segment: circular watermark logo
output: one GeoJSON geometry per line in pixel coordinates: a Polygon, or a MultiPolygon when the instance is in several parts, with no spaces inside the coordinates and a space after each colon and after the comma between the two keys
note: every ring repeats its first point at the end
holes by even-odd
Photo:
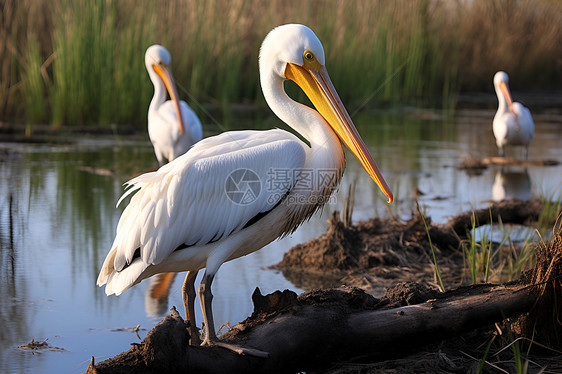
{"type": "Polygon", "coordinates": [[[225,183],[225,191],[229,199],[236,204],[241,205],[247,205],[252,203],[259,197],[261,190],[261,182],[259,177],[256,173],[249,169],[236,169],[227,176],[225,183]]]}

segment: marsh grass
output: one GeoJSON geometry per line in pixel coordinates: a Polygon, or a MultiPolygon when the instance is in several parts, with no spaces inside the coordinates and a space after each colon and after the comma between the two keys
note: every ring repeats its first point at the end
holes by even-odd
{"type": "Polygon", "coordinates": [[[45,118],[46,112],[46,104],[44,100],[45,96],[45,83],[42,76],[41,71],[42,60],[38,40],[34,37],[30,37],[27,44],[25,71],[22,74],[22,83],[23,87],[27,93],[25,96],[25,104],[28,123],[36,123],[45,118]]]}
{"type": "Polygon", "coordinates": [[[438,106],[453,110],[458,91],[466,88],[491,90],[491,78],[496,70],[504,69],[517,78],[518,88],[553,87],[562,76],[559,66],[559,50],[562,31],[562,3],[543,0],[510,1],[506,0],[477,0],[470,2],[415,0],[380,1],[359,0],[352,3],[335,0],[312,1],[280,0],[261,2],[210,0],[174,0],[159,3],[134,1],[58,0],[47,2],[32,0],[7,0],[1,3],[3,21],[0,28],[0,120],[47,122],[59,125],[130,123],[144,126],[152,88],[144,68],[143,55],[148,46],[155,43],[165,44],[173,56],[172,69],[177,81],[187,88],[192,96],[228,114],[231,104],[249,102],[263,104],[257,70],[257,58],[260,43],[269,30],[277,25],[292,22],[308,24],[319,36],[325,46],[327,66],[340,95],[348,106],[408,103],[438,106]],[[52,55],[55,60],[45,66],[52,55]]]}
{"type": "Polygon", "coordinates": [[[476,228],[478,225],[474,212],[471,219],[471,235],[469,241],[461,241],[461,245],[465,260],[468,265],[472,282],[475,284],[481,281],[488,284],[492,270],[491,267],[493,264],[492,262],[497,255],[509,236],[505,234],[501,220],[498,223],[502,233],[502,238],[500,243],[494,248],[493,236],[494,226],[492,219],[490,219],[490,238],[486,235],[482,235],[480,242],[476,242],[476,228]]]}
{"type": "Polygon", "coordinates": [[[555,198],[553,193],[550,197],[543,196],[539,197],[542,204],[542,209],[539,215],[538,223],[538,227],[542,229],[552,227],[556,223],[560,216],[560,213],[562,209],[562,194],[559,194],[557,198],[555,198]]]}
{"type": "Polygon", "coordinates": [[[428,226],[425,219],[424,215],[420,209],[420,208],[416,201],[417,206],[417,210],[418,214],[422,220],[425,229],[427,234],[432,255],[432,258],[435,272],[435,276],[437,279],[440,289],[441,292],[445,292],[445,289],[443,281],[441,276],[441,272],[438,264],[435,252],[435,250],[432,243],[431,237],[428,226]]]}
{"type": "Polygon", "coordinates": [[[529,234],[521,244],[517,245],[512,241],[510,233],[506,228],[500,219],[497,223],[492,222],[486,231],[477,241],[477,236],[476,229],[479,225],[473,214],[471,229],[471,234],[469,239],[461,240],[461,249],[471,282],[474,284],[482,282],[487,283],[492,281],[497,282],[503,282],[518,279],[523,271],[530,268],[534,264],[536,244],[533,235],[529,234]],[[494,226],[499,227],[500,235],[499,241],[494,242],[494,226]]]}

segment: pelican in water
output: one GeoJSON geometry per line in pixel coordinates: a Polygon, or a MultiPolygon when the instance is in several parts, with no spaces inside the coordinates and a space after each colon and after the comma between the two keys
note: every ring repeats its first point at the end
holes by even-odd
{"type": "Polygon", "coordinates": [[[202,128],[200,120],[192,109],[183,101],[179,100],[175,83],[170,69],[171,57],[167,49],[160,45],[151,45],[145,53],[145,65],[154,87],[154,94],[148,110],[148,131],[159,165],[161,166],[185,153],[195,143],[202,139],[202,128]],[[166,88],[171,99],[166,101],[166,88]]]}
{"type": "Polygon", "coordinates": [[[323,46],[313,31],[304,25],[288,24],[273,29],[266,37],[260,49],[259,66],[260,80],[264,96],[271,109],[278,117],[302,136],[306,142],[289,132],[278,129],[263,131],[231,131],[199,141],[186,154],[163,166],[157,171],[139,176],[128,182],[130,187],[120,200],[136,191],[120,218],[114,243],[102,266],[97,282],[101,286],[105,284],[107,295],[119,294],[144,279],[158,273],[187,271],[182,291],[187,318],[190,322],[191,345],[200,342],[194,316],[195,279],[199,269],[206,268],[198,290],[205,324],[203,345],[219,345],[240,353],[260,355],[251,349],[228,345],[217,340],[213,318],[211,284],[219,268],[223,263],[256,251],[276,239],[291,233],[323,205],[340,182],[345,166],[342,141],[358,159],[366,171],[392,203],[393,195],[342,103],[327,73],[323,46]],[[283,84],[287,79],[296,82],[310,99],[316,110],[294,101],[286,94],[283,84]]]}
{"type": "Polygon", "coordinates": [[[524,158],[528,159],[528,147],[534,135],[534,123],[529,110],[521,104],[517,102],[513,102],[511,96],[508,86],[509,79],[507,73],[500,71],[494,75],[494,84],[499,104],[497,112],[493,120],[493,130],[500,157],[505,157],[505,153],[504,146],[511,145],[524,146],[524,158]]]}

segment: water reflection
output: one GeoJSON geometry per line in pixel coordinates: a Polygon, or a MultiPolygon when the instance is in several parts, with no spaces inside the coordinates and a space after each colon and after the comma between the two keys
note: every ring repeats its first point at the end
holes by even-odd
{"type": "MultiPolygon", "coordinates": [[[[68,371],[84,358],[75,355],[73,360],[60,364],[52,353],[23,351],[13,349],[30,341],[48,339],[47,343],[75,351],[79,340],[83,340],[85,329],[77,335],[76,327],[91,320],[91,311],[95,305],[101,306],[106,299],[101,298],[92,280],[97,276],[98,268],[115,229],[116,219],[115,201],[121,192],[122,179],[117,168],[107,174],[92,173],[81,166],[88,165],[108,170],[116,164],[115,159],[126,159],[136,153],[134,148],[103,147],[103,142],[93,145],[81,144],[75,147],[64,146],[53,148],[46,146],[7,145],[0,161],[0,281],[0,372],[15,372],[17,368],[43,368],[39,371],[68,371]],[[121,152],[130,153],[125,158],[121,152]]],[[[138,164],[142,165],[143,157],[136,157],[138,164]]]]}
{"type": "Polygon", "coordinates": [[[0,184],[0,195],[3,199],[0,203],[0,327],[0,372],[7,372],[13,367],[27,367],[28,356],[19,354],[8,354],[8,348],[17,344],[23,336],[29,336],[29,322],[35,314],[27,303],[28,283],[21,269],[25,265],[22,250],[22,239],[25,234],[28,218],[25,195],[30,193],[27,187],[28,175],[13,176],[18,172],[17,165],[21,155],[12,152],[2,154],[0,161],[0,179],[12,178],[13,188],[7,188],[5,184],[0,184]]]}
{"type": "Polygon", "coordinates": [[[510,199],[518,199],[526,201],[532,198],[532,183],[527,168],[523,168],[523,170],[511,170],[508,168],[499,168],[496,172],[494,182],[492,188],[492,199],[495,201],[500,201],[510,199]]]}
{"type": "Polygon", "coordinates": [[[170,291],[174,283],[177,273],[163,273],[152,276],[148,281],[148,286],[145,292],[145,306],[146,312],[149,317],[158,317],[164,315],[169,309],[168,302],[170,291]]]}

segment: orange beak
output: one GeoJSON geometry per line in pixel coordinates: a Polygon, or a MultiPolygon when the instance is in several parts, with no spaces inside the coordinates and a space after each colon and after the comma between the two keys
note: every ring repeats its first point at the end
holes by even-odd
{"type": "Polygon", "coordinates": [[[185,131],[182,114],[181,113],[180,104],[176,87],[171,73],[167,66],[162,64],[154,64],[152,66],[154,70],[163,81],[173,102],[177,112],[179,128],[180,128],[180,134],[183,135],[185,131]]]}
{"type": "Polygon", "coordinates": [[[499,87],[503,94],[506,99],[508,106],[509,110],[512,111],[512,105],[513,103],[511,95],[508,87],[506,83],[502,81],[501,83],[500,81],[499,87]]]}

